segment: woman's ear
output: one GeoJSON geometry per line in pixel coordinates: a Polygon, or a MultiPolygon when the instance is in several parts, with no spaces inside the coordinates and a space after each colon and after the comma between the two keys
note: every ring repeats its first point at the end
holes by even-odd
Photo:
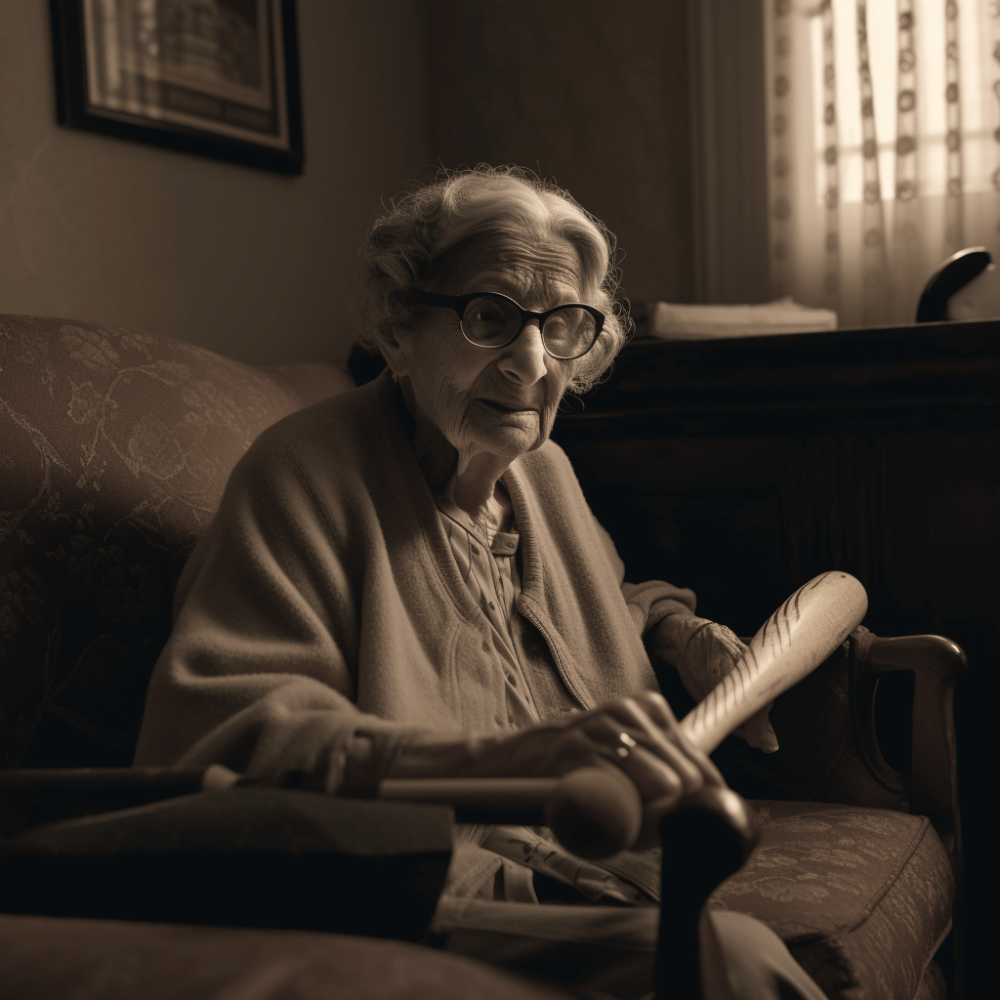
{"type": "Polygon", "coordinates": [[[412,331],[398,329],[394,329],[385,338],[379,346],[389,368],[398,379],[409,374],[408,356],[412,338],[412,331]]]}

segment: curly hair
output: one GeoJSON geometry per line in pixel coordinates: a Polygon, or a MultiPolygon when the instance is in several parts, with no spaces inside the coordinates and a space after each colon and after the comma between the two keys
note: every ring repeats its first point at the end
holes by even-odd
{"type": "Polygon", "coordinates": [[[631,325],[625,298],[621,293],[615,236],[566,191],[521,167],[479,165],[475,168],[441,172],[434,182],[415,188],[390,205],[390,210],[371,227],[359,255],[363,265],[360,318],[360,343],[374,354],[396,329],[415,329],[427,313],[417,301],[417,292],[435,290],[461,270],[470,257],[477,260],[493,246],[539,247],[551,244],[553,237],[567,241],[576,251],[582,289],[592,290],[595,305],[607,314],[599,342],[579,362],[567,390],[579,393],[587,390],[601,377],[625,342],[631,325]]]}

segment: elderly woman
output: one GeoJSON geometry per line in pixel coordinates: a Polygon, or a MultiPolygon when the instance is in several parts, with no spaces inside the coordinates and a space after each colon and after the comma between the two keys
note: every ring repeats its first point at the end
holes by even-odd
{"type": "MultiPolygon", "coordinates": [[[[178,589],[174,630],[154,673],[136,763],[225,766],[260,781],[304,783],[337,795],[369,795],[384,777],[558,775],[585,764],[621,768],[657,815],[720,776],[709,759],[686,742],[656,684],[649,652],[675,665],[689,690],[700,697],[731,667],[743,647],[728,630],[694,616],[695,595],[661,581],[629,584],[610,537],[593,518],[564,453],[548,439],[560,400],[595,383],[626,338],[615,302],[614,238],[565,192],[514,169],[452,172],[404,197],[371,231],[363,251],[367,266],[364,314],[370,340],[389,365],[375,382],[296,414],[263,433],[233,471],[217,516],[188,563],[178,589]]],[[[625,904],[651,904],[658,882],[655,855],[638,852],[602,866],[572,857],[541,830],[475,827],[461,830],[437,928],[469,927],[470,899],[511,900],[519,933],[554,938],[523,914],[548,893],[619,905],[577,907],[605,922],[625,904]]],[[[615,970],[602,981],[615,996],[640,996],[633,950],[628,975],[615,970]]],[[[777,747],[764,715],[747,728],[752,743],[777,747]]]]}

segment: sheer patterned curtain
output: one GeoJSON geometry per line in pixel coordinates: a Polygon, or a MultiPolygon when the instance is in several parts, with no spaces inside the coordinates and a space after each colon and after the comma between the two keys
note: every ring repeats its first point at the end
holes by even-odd
{"type": "Polygon", "coordinates": [[[1000,264],[1000,0],[764,0],[767,50],[769,234],[772,294],[837,310],[841,327],[913,322],[922,285],[945,257],[964,246],[986,245],[1000,264]]]}

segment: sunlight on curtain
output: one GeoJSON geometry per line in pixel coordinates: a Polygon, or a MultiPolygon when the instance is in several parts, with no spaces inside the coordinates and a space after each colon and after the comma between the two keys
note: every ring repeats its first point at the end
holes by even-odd
{"type": "Polygon", "coordinates": [[[768,171],[772,292],[776,297],[790,294],[803,303],[837,310],[841,327],[913,321],[922,285],[945,257],[967,245],[986,245],[1000,264],[1000,0],[764,0],[768,53],[768,171]]]}

